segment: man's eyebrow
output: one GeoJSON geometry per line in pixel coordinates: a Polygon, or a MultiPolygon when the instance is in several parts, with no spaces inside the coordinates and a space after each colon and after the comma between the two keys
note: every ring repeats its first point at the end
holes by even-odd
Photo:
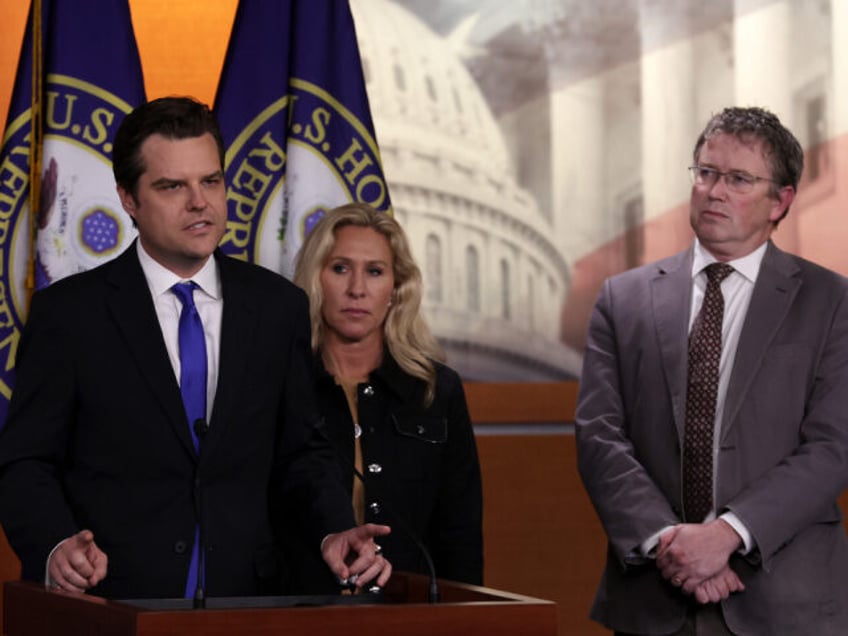
{"type": "MultiPolygon", "coordinates": [[[[167,185],[183,184],[187,183],[187,179],[165,177],[161,177],[150,184],[155,187],[167,185]]],[[[212,179],[224,179],[224,174],[222,170],[218,170],[216,171],[200,177],[200,181],[204,181],[212,179]]]]}
{"type": "Polygon", "coordinates": [[[150,184],[155,187],[165,185],[184,184],[186,181],[183,179],[175,179],[167,177],[161,177],[150,184]]]}

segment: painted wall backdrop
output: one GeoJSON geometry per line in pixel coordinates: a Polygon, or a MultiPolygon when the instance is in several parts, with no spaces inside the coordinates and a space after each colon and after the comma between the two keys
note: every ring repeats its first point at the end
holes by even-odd
{"type": "MultiPolygon", "coordinates": [[[[425,277],[425,313],[454,365],[467,380],[544,381],[578,378],[588,315],[604,277],[684,248],[692,239],[687,220],[688,176],[693,141],[709,116],[726,105],[759,105],[774,111],[798,135],[808,155],[798,201],[775,235],[777,244],[848,275],[848,225],[845,215],[848,150],[848,0],[594,0],[351,0],[374,121],[396,214],[408,232],[425,277]]],[[[179,92],[212,102],[236,1],[130,0],[149,98],[179,92]]],[[[6,0],[0,6],[0,126],[5,120],[28,1],[6,0]]]]}

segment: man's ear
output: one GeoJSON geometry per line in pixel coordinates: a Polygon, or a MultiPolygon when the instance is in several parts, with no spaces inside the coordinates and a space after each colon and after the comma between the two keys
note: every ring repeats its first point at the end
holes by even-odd
{"type": "Polygon", "coordinates": [[[776,222],[783,218],[787,210],[795,199],[796,191],[792,186],[783,186],[778,192],[778,196],[772,209],[770,219],[772,222],[776,222]]]}
{"type": "Polygon", "coordinates": [[[129,215],[135,219],[135,214],[137,206],[137,203],[132,194],[127,191],[118,184],[117,190],[122,206],[129,215]]]}

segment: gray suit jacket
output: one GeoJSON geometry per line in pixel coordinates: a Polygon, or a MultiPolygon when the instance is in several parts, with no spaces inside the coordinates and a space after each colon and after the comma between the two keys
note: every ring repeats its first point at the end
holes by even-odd
{"type": "MultiPolygon", "coordinates": [[[[745,557],[733,555],[730,563],[747,588],[721,604],[727,624],[736,634],[848,634],[848,543],[837,502],[848,481],[848,281],[837,274],[781,251],[769,242],[744,324],[727,392],[719,444],[715,495],[718,512],[733,511],[751,532],[757,548],[745,557]]],[[[609,539],[607,564],[592,612],[593,618],[614,629],[634,633],[668,633],[682,626],[691,599],[663,580],[653,562],[637,557],[637,546],[662,528],[682,521],[681,454],[685,416],[688,313],[691,300],[692,249],[606,280],[591,318],[576,418],[579,470],[609,539]]]]}

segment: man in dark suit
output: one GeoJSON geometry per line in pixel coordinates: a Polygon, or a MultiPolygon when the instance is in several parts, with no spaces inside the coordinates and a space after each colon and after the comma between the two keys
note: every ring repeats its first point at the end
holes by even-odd
{"type": "Polygon", "coordinates": [[[107,597],[190,597],[200,577],[207,595],[224,596],[275,593],[281,572],[269,508],[275,502],[288,501],[295,514],[283,522],[297,525],[339,578],[385,583],[391,571],[372,538],[389,532],[386,526],[354,527],[353,513],[329,448],[315,426],[307,299],[299,289],[272,272],[224,256],[216,249],[227,223],[223,141],[208,107],[186,98],[164,98],[142,105],[126,117],[115,137],[113,164],[121,202],[139,230],[139,238],[124,254],[97,269],[67,278],[36,294],[18,351],[16,386],[0,442],[0,520],[23,565],[23,577],[69,591],[90,591],[107,597]],[[181,396],[181,369],[195,366],[183,352],[182,304],[172,286],[185,280],[194,282],[193,300],[202,324],[199,337],[207,368],[198,384],[203,407],[197,420],[190,416],[181,396]]]}
{"type": "Polygon", "coordinates": [[[604,285],[591,319],[576,418],[579,470],[609,539],[607,563],[591,616],[621,634],[690,634],[827,635],[848,634],[848,543],[836,500],[848,484],[848,290],[844,277],[776,248],[769,237],[794,200],[804,161],[800,144],[773,114],[757,108],[728,108],[711,119],[695,145],[690,218],[697,239],[687,251],[611,278],[604,285]],[[704,336],[714,327],[716,339],[704,336]]]}

